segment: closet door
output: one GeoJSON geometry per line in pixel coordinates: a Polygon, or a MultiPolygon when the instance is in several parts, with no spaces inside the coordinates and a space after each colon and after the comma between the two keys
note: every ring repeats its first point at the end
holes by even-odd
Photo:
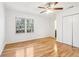
{"type": "Polygon", "coordinates": [[[68,17],[63,17],[63,43],[65,43],[71,45],[72,45],[72,16],[66,16],[68,17]]]}
{"type": "Polygon", "coordinates": [[[77,47],[79,47],[79,14],[75,15],[73,17],[73,45],[77,47]]]}

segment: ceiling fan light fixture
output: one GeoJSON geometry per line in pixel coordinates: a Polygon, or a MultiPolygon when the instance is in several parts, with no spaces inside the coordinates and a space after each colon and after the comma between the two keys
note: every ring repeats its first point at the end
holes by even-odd
{"type": "Polygon", "coordinates": [[[50,14],[48,13],[53,13],[53,11],[49,10],[48,10],[44,13],[50,14]]]}

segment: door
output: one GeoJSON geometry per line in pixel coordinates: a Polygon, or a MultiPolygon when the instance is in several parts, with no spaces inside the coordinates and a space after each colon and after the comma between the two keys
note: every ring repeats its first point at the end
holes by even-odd
{"type": "Polygon", "coordinates": [[[67,17],[63,17],[63,43],[65,43],[71,45],[72,45],[72,16],[65,16],[67,17]]]}
{"type": "Polygon", "coordinates": [[[73,45],[77,47],[79,47],[79,14],[75,15],[73,17],[73,45]]]}

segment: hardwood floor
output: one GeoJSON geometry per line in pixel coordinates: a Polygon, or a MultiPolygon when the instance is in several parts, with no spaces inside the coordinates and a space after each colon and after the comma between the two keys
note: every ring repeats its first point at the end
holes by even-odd
{"type": "Polygon", "coordinates": [[[1,56],[4,57],[75,57],[79,56],[79,48],[73,47],[72,49],[72,46],[67,45],[63,43],[57,42],[54,38],[48,37],[46,38],[36,39],[34,40],[22,42],[17,43],[9,44],[6,45],[4,50],[1,56]]]}

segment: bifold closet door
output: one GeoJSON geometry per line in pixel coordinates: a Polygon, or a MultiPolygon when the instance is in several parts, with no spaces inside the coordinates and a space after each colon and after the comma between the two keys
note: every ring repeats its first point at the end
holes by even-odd
{"type": "Polygon", "coordinates": [[[63,43],[65,43],[71,45],[72,45],[72,16],[65,16],[67,17],[63,17],[63,43]]]}
{"type": "Polygon", "coordinates": [[[73,17],[73,45],[77,47],[79,47],[79,14],[75,15],[73,17]]]}

